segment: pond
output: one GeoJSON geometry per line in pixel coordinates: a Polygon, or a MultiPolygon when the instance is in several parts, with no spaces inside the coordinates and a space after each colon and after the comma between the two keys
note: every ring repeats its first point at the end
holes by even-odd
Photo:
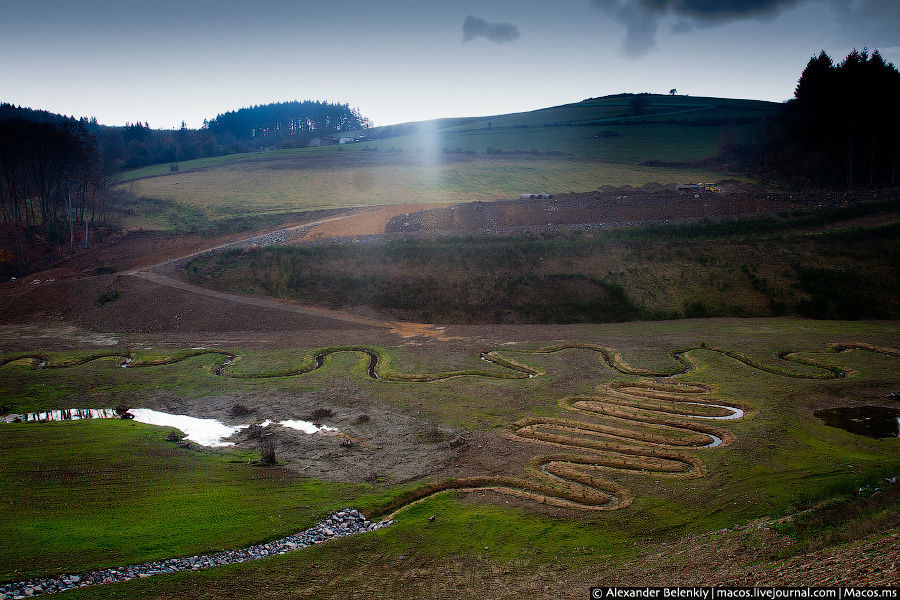
{"type": "Polygon", "coordinates": [[[839,407],[814,411],[814,415],[830,426],[840,428],[853,433],[875,438],[893,438],[900,437],[900,410],[888,407],[867,405],[869,406],[845,407],[839,407]]]}

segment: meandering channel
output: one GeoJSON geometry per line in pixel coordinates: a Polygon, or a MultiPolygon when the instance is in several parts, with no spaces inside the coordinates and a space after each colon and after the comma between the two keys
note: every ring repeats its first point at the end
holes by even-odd
{"type": "MultiPolygon", "coordinates": [[[[404,382],[433,382],[456,377],[477,377],[495,379],[526,379],[545,374],[540,368],[511,359],[503,354],[536,355],[555,353],[567,350],[587,350],[597,353],[610,368],[623,374],[662,378],[673,377],[689,373],[694,367],[694,360],[688,355],[698,351],[716,353],[734,360],[754,369],[775,375],[800,379],[840,379],[852,374],[851,370],[800,355],[811,351],[781,351],[775,355],[782,362],[813,368],[815,372],[789,370],[786,364],[766,363],[735,350],[697,345],[674,350],[669,353],[676,366],[666,370],[653,370],[631,366],[615,348],[589,343],[565,343],[533,350],[504,348],[485,351],[479,354],[481,360],[495,364],[505,370],[492,372],[473,368],[431,373],[414,374],[397,371],[391,367],[389,359],[379,348],[371,346],[341,346],[321,348],[309,351],[300,356],[298,365],[293,368],[268,370],[264,368],[256,372],[230,372],[226,369],[240,356],[227,350],[201,348],[184,351],[173,351],[171,355],[152,359],[142,359],[138,353],[118,351],[60,357],[42,351],[0,355],[0,367],[13,363],[27,361],[36,369],[63,369],[102,360],[117,359],[119,367],[133,369],[175,364],[190,359],[208,355],[222,357],[210,371],[217,376],[245,379],[281,378],[301,376],[324,367],[329,356],[341,353],[361,353],[368,357],[368,376],[373,379],[404,382]]],[[[858,342],[828,344],[824,353],[838,353],[854,350],[861,350],[900,358],[900,350],[858,342]]]]}
{"type": "MultiPolygon", "coordinates": [[[[534,350],[493,350],[482,352],[479,357],[504,369],[496,372],[471,369],[413,375],[393,370],[382,350],[367,346],[328,347],[307,352],[294,368],[231,373],[227,370],[239,357],[231,351],[199,348],[149,360],[121,352],[62,357],[40,352],[0,356],[0,367],[25,360],[37,369],[63,369],[101,360],[114,360],[119,367],[130,369],[172,364],[208,354],[220,357],[210,371],[216,376],[251,379],[300,376],[324,367],[329,356],[340,353],[361,353],[368,357],[368,378],[398,382],[432,382],[466,376],[502,379],[527,379],[546,374],[541,369],[519,362],[501,354],[537,355],[572,350],[585,350],[597,353],[610,368],[622,374],[642,376],[643,380],[615,382],[598,386],[595,393],[562,398],[559,408],[571,417],[531,417],[512,422],[503,435],[510,440],[553,447],[559,452],[536,456],[526,463],[523,476],[479,476],[433,481],[412,489],[371,511],[370,518],[382,518],[381,524],[389,524],[399,512],[434,495],[451,490],[469,491],[487,490],[561,508],[604,511],[622,509],[630,505],[633,497],[628,489],[609,478],[610,474],[627,472],[670,477],[701,477],[707,472],[703,461],[685,450],[728,446],[734,439],[733,433],[713,423],[743,418],[745,407],[711,397],[714,388],[705,384],[676,382],[666,379],[690,372],[696,364],[690,353],[702,350],[717,353],[757,370],[779,376],[802,379],[838,379],[852,375],[852,371],[789,351],[777,353],[778,360],[815,369],[806,371],[788,370],[784,364],[765,363],[736,351],[699,345],[670,352],[676,366],[659,372],[630,365],[615,349],[596,344],[559,344],[534,350]]],[[[115,570],[97,571],[76,578],[49,578],[5,585],[3,590],[18,593],[39,580],[41,593],[113,580],[109,574],[115,570]]],[[[247,551],[228,551],[228,558],[200,564],[190,559],[171,559],[164,570],[150,570],[147,575],[246,560],[247,551]]],[[[863,343],[837,343],[828,345],[825,352],[836,353],[857,349],[900,358],[900,350],[863,343]]],[[[128,571],[126,579],[140,576],[141,566],[128,571]]],[[[292,543],[287,549],[306,545],[292,543]]],[[[276,552],[286,551],[277,545],[276,552]]]]}
{"type": "MultiPolygon", "coordinates": [[[[566,452],[535,457],[525,467],[525,477],[499,476],[470,477],[427,483],[375,511],[372,516],[392,515],[413,503],[447,490],[489,489],[557,506],[590,510],[612,510],[627,507],[631,500],[628,490],[596,474],[601,471],[636,471],[651,474],[692,477],[705,473],[703,462],[682,449],[723,446],[730,443],[734,435],[709,421],[741,418],[744,408],[709,397],[713,388],[700,384],[665,382],[660,380],[691,372],[695,365],[691,352],[704,351],[716,353],[764,373],[800,379],[840,379],[852,374],[850,370],[800,355],[797,351],[780,351],[776,356],[783,364],[766,363],[734,350],[696,345],[669,352],[675,364],[671,369],[655,371],[632,366],[613,348],[591,343],[567,343],[535,349],[490,350],[480,353],[480,359],[502,368],[498,371],[471,369],[415,374],[393,370],[384,351],[372,346],[345,346],[321,348],[304,353],[294,368],[233,372],[229,369],[240,356],[227,350],[197,348],[147,360],[128,351],[56,357],[41,352],[0,356],[0,366],[28,360],[36,369],[62,369],[101,360],[114,360],[121,368],[134,369],[171,364],[206,355],[221,357],[209,371],[217,376],[245,379],[298,377],[322,368],[330,356],[341,353],[360,353],[368,358],[367,374],[372,379],[396,382],[433,382],[458,377],[476,377],[497,379],[526,379],[546,374],[543,370],[508,357],[512,354],[531,356],[584,349],[595,353],[612,369],[623,374],[658,378],[655,382],[618,382],[599,387],[594,395],[567,397],[560,402],[563,410],[581,418],[527,418],[513,423],[505,434],[509,439],[558,447],[566,452]],[[800,371],[786,368],[790,363],[815,369],[800,371]]],[[[824,352],[835,353],[858,350],[900,357],[897,349],[857,342],[829,344],[824,352]]]]}

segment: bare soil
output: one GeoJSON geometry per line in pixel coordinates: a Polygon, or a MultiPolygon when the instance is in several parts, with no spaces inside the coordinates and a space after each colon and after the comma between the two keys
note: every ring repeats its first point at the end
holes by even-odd
{"type": "MultiPolygon", "coordinates": [[[[650,183],[638,188],[625,187],[619,188],[607,187],[593,192],[561,194],[551,199],[529,199],[492,202],[476,202],[432,209],[395,217],[388,222],[385,231],[390,233],[488,231],[582,225],[616,225],[646,223],[662,223],[767,213],[817,205],[823,201],[822,195],[806,197],[796,195],[768,193],[756,186],[731,180],[719,182],[719,192],[677,190],[674,184],[666,186],[650,183]]],[[[840,197],[824,199],[828,203],[842,201],[840,197]]]]}
{"type": "Polygon", "coordinates": [[[367,235],[374,235],[383,233],[388,222],[395,218],[411,213],[438,208],[443,208],[446,204],[400,204],[361,209],[343,218],[318,225],[312,228],[301,237],[300,241],[310,241],[333,238],[344,238],[367,235]]]}
{"type": "Polygon", "coordinates": [[[337,428],[337,432],[304,433],[287,427],[271,426],[261,429],[247,428],[231,438],[239,447],[256,450],[261,433],[275,440],[277,461],[287,467],[312,477],[345,482],[377,481],[393,484],[414,480],[437,472],[467,447],[460,432],[387,406],[357,383],[344,377],[332,377],[319,389],[294,395],[275,392],[232,393],[192,399],[161,392],[148,400],[148,405],[155,409],[221,420],[230,425],[257,424],[268,419],[275,422],[292,419],[302,419],[337,428]]]}

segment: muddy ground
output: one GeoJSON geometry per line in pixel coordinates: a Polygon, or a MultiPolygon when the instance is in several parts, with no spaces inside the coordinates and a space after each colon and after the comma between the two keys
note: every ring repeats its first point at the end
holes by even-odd
{"type": "Polygon", "coordinates": [[[551,199],[519,199],[487,203],[476,202],[426,210],[397,216],[388,221],[385,230],[387,234],[427,232],[479,232],[569,226],[605,226],[647,223],[667,223],[708,218],[722,218],[773,212],[843,202],[850,199],[839,195],[802,195],[766,192],[757,186],[726,179],[717,184],[720,191],[678,191],[674,185],[648,184],[638,188],[625,187],[621,188],[605,187],[594,192],[561,194],[551,199]]]}
{"type": "Polygon", "coordinates": [[[379,481],[393,484],[421,478],[439,471],[456,458],[468,446],[464,435],[447,426],[391,408],[368,393],[357,382],[341,377],[333,377],[317,390],[294,394],[279,392],[232,393],[192,399],[180,397],[164,391],[146,399],[148,407],[169,412],[218,419],[229,425],[258,424],[264,421],[305,420],[336,428],[335,432],[304,433],[290,428],[274,425],[263,428],[247,428],[230,438],[240,448],[257,449],[261,434],[275,441],[277,462],[291,469],[312,477],[344,482],[379,481]]]}

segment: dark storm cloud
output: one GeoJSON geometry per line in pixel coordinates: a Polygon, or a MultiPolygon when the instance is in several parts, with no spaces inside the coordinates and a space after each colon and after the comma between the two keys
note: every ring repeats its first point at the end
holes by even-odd
{"type": "Polygon", "coordinates": [[[622,44],[622,51],[629,56],[641,56],[656,46],[656,34],[661,20],[671,18],[675,20],[673,31],[681,33],[691,30],[695,26],[709,26],[746,18],[773,17],[784,8],[795,5],[805,0],[591,0],[592,5],[602,10],[621,23],[626,27],[626,34],[622,44]]]}
{"type": "Polygon", "coordinates": [[[463,25],[463,43],[482,37],[499,44],[514,41],[520,37],[520,33],[515,25],[508,23],[493,23],[480,18],[470,15],[465,18],[463,25]]]}
{"type": "Polygon", "coordinates": [[[832,7],[842,25],[848,42],[858,45],[868,45],[872,47],[893,47],[900,46],[900,3],[896,0],[831,0],[832,7]],[[864,39],[859,39],[860,34],[864,34],[864,39]]]}

